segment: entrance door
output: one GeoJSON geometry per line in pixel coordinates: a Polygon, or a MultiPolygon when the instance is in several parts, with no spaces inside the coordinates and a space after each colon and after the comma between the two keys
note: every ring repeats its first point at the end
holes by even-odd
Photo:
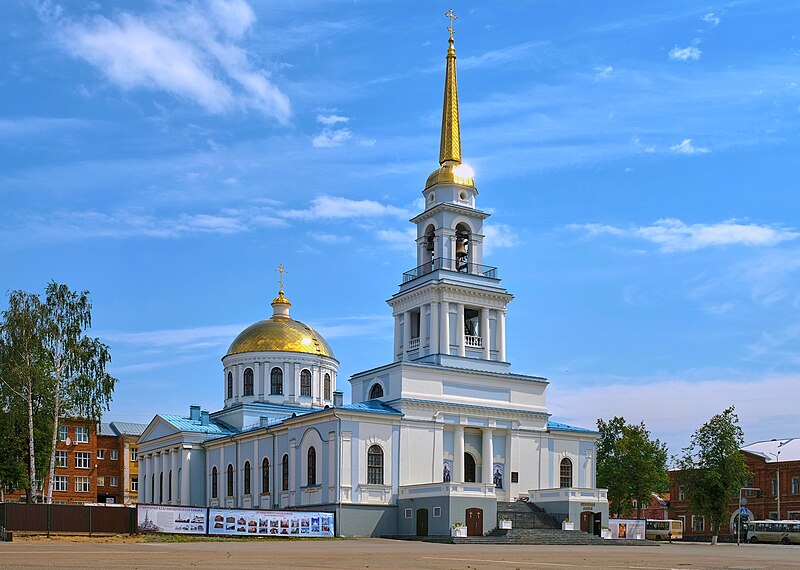
{"type": "Polygon", "coordinates": [[[419,536],[428,536],[428,509],[422,508],[417,510],[416,535],[419,536]]]}
{"type": "Polygon", "coordinates": [[[466,510],[466,516],[467,536],[483,536],[483,511],[479,508],[470,508],[466,510]]]}
{"type": "Polygon", "coordinates": [[[580,513],[580,530],[583,532],[592,532],[590,522],[590,518],[592,513],[585,511],[580,513]]]}
{"type": "Polygon", "coordinates": [[[593,534],[597,536],[601,536],[601,529],[602,517],[601,513],[598,512],[594,514],[593,534]]]}

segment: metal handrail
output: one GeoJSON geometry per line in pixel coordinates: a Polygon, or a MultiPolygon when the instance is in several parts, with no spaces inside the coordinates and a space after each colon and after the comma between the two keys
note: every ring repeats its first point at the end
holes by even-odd
{"type": "Polygon", "coordinates": [[[437,270],[444,270],[476,275],[498,280],[497,273],[497,268],[495,267],[471,263],[462,263],[456,264],[456,260],[448,258],[439,257],[408,271],[403,273],[403,284],[437,270]]]}

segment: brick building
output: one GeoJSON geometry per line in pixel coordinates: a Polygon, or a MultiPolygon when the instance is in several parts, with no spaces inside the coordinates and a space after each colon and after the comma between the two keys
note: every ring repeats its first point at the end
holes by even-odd
{"type": "MultiPolygon", "coordinates": [[[[744,455],[747,466],[752,475],[745,486],[761,489],[763,496],[758,497],[756,492],[745,492],[743,496],[746,500],[744,506],[748,511],[749,520],[771,519],[773,520],[800,519],[800,438],[790,438],[756,442],[745,446],[740,450],[744,455]],[[780,511],[777,509],[780,497],[780,511]]],[[[709,522],[702,517],[691,513],[686,498],[686,491],[677,481],[677,472],[673,470],[670,474],[670,518],[682,519],[684,523],[684,534],[700,536],[710,534],[709,522]]],[[[735,534],[736,518],[738,510],[738,498],[731,501],[729,506],[730,518],[727,525],[720,529],[720,534],[735,534]]]]}

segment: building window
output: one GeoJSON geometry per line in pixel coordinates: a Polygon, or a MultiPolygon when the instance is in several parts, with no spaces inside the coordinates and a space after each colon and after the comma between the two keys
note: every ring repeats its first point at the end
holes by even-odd
{"type": "Polygon", "coordinates": [[[227,399],[229,399],[233,398],[233,377],[231,372],[228,372],[227,379],[227,399]]]}
{"type": "Polygon", "coordinates": [[[692,515],[692,528],[693,532],[704,532],[704,517],[700,516],[692,515]]]}
{"type": "Polygon", "coordinates": [[[56,467],[68,467],[68,451],[56,451],[56,467]]]}
{"type": "Polygon", "coordinates": [[[232,464],[229,464],[227,468],[226,488],[227,496],[232,497],[234,494],[234,469],[232,464]]]}
{"type": "Polygon", "coordinates": [[[376,383],[371,388],[369,394],[369,400],[380,398],[384,396],[383,388],[380,384],[376,383]]]}
{"type": "Polygon", "coordinates": [[[117,459],[118,461],[118,450],[115,449],[110,451],[110,460],[116,461],[117,459]]]}
{"type": "Polygon", "coordinates": [[[789,520],[800,520],[800,511],[788,511],[787,515],[789,520]]]}
{"type": "Polygon", "coordinates": [[[88,493],[91,491],[90,486],[90,477],[75,477],[75,492],[88,493]]]}
{"type": "Polygon", "coordinates": [[[773,511],[769,512],[767,519],[770,520],[779,520],[779,517],[777,512],[776,511],[773,511]]]}
{"type": "Polygon", "coordinates": [[[560,464],[560,488],[571,488],[573,485],[573,468],[571,460],[568,458],[563,458],[560,464]]]}
{"type": "Polygon", "coordinates": [[[519,483],[519,472],[513,471],[511,473],[511,483],[519,483]]]}
{"type": "Polygon", "coordinates": [[[101,449],[98,449],[97,452],[97,459],[99,460],[103,460],[105,456],[105,450],[101,449]]]}
{"type": "Polygon", "coordinates": [[[130,449],[130,460],[133,461],[137,461],[138,459],[138,448],[133,447],[131,448],[130,449]]]}
{"type": "Polygon", "coordinates": [[[800,477],[793,477],[791,480],[791,494],[796,495],[800,494],[800,477]]]}
{"type": "Polygon", "coordinates": [[[84,468],[88,469],[90,466],[90,456],[91,456],[90,452],[76,452],[75,455],[76,462],[75,464],[76,468],[84,468]]]}
{"type": "Polygon", "coordinates": [[[778,480],[776,479],[772,479],[771,482],[771,495],[773,496],[777,496],[778,494],[778,480]]]}
{"type": "Polygon", "coordinates": [[[252,396],[254,392],[254,374],[252,368],[247,368],[244,372],[244,381],[243,396],[252,396]]]}
{"type": "Polygon", "coordinates": [[[312,388],[311,373],[308,369],[301,370],[300,379],[300,395],[306,397],[312,397],[312,388]]]}
{"type": "Polygon", "coordinates": [[[60,425],[62,426],[59,426],[59,433],[58,437],[60,441],[65,441],[68,437],[68,426],[64,425],[60,425]]]}
{"type": "Polygon", "coordinates": [[[282,463],[281,467],[282,471],[282,491],[289,491],[289,462],[288,455],[285,454],[282,459],[282,463]]]}
{"type": "Polygon", "coordinates": [[[367,484],[383,485],[384,481],[384,477],[383,464],[384,456],[382,448],[378,445],[371,445],[368,450],[368,463],[367,484]]]}
{"type": "Polygon", "coordinates": [[[331,400],[331,379],[330,374],[326,373],[324,376],[324,400],[331,400]]]}
{"type": "MultiPolygon", "coordinates": [[[[752,477],[748,477],[745,483],[745,487],[752,488],[754,487],[754,481],[752,477]]],[[[743,492],[743,497],[749,497],[753,496],[753,491],[749,489],[743,492]]]]}
{"type": "Polygon", "coordinates": [[[265,457],[262,462],[262,486],[261,490],[262,494],[269,494],[269,460],[265,457]]]}
{"type": "Polygon", "coordinates": [[[316,451],[313,446],[308,449],[307,458],[307,485],[310,486],[316,485],[316,451]]]}
{"type": "Polygon", "coordinates": [[[64,492],[68,491],[68,476],[62,476],[56,475],[54,479],[53,491],[59,491],[64,492]]]}
{"type": "Polygon", "coordinates": [[[169,470],[168,475],[168,490],[167,488],[168,494],[167,492],[168,498],[168,502],[172,502],[172,481],[173,475],[172,470],[169,470]]]}
{"type": "Polygon", "coordinates": [[[118,487],[119,485],[119,477],[117,476],[110,476],[110,486],[113,487],[118,487]]]}
{"type": "Polygon", "coordinates": [[[131,478],[130,489],[133,492],[138,492],[138,477],[131,478]]]}
{"type": "Polygon", "coordinates": [[[407,519],[411,519],[412,517],[412,509],[410,508],[406,508],[404,511],[404,517],[407,519]]]}
{"type": "Polygon", "coordinates": [[[246,461],[244,465],[244,495],[251,495],[251,466],[249,461],[246,461]]]}
{"type": "Polygon", "coordinates": [[[680,515],[677,517],[679,521],[680,519],[681,525],[681,529],[686,529],[686,515],[680,515]]]}
{"type": "Polygon", "coordinates": [[[75,441],[78,443],[88,443],[89,441],[88,428],[85,426],[76,426],[75,431],[75,441]]]}
{"type": "Polygon", "coordinates": [[[211,478],[211,495],[214,499],[218,498],[218,475],[217,468],[215,465],[212,469],[211,478]]]}
{"type": "Polygon", "coordinates": [[[464,453],[464,482],[476,482],[476,463],[474,457],[469,453],[464,453]]]}
{"type": "Polygon", "coordinates": [[[438,518],[441,517],[441,507],[436,506],[434,507],[433,508],[433,516],[434,518],[438,518]]]}
{"type": "Polygon", "coordinates": [[[283,395],[283,373],[282,369],[276,367],[271,370],[270,379],[270,391],[271,395],[283,395]]]}
{"type": "Polygon", "coordinates": [[[98,476],[97,479],[97,485],[98,487],[103,486],[105,485],[104,476],[98,476]]]}
{"type": "Polygon", "coordinates": [[[681,501],[685,501],[686,499],[685,486],[681,485],[680,487],[679,485],[678,495],[678,499],[681,501]]]}

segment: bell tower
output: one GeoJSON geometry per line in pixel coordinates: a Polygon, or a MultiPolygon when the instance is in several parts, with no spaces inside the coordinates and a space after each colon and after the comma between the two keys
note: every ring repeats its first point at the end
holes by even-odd
{"type": "Polygon", "coordinates": [[[395,324],[393,360],[417,361],[456,367],[504,372],[508,370],[505,346],[505,326],[506,306],[513,297],[500,284],[496,268],[483,265],[483,221],[490,216],[476,207],[478,192],[474,182],[472,170],[462,162],[456,60],[451,18],[449,45],[446,57],[446,68],[439,159],[439,167],[430,174],[422,192],[425,204],[424,210],[410,221],[417,226],[417,267],[404,273],[400,290],[388,302],[393,309],[395,324]]]}

